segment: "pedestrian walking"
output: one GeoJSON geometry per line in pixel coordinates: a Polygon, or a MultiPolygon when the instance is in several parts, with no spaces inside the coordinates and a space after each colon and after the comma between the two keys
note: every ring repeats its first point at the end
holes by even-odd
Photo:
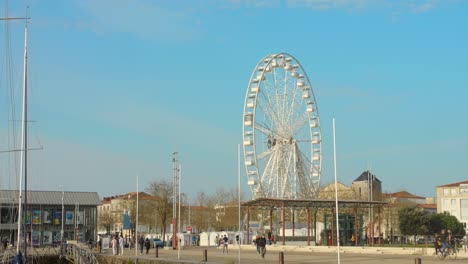
{"type": "Polygon", "coordinates": [[[262,235],[258,240],[257,244],[260,249],[260,253],[262,257],[263,259],[266,253],[266,245],[267,241],[266,240],[265,235],[262,235]]]}
{"type": "Polygon", "coordinates": [[[223,242],[223,254],[228,254],[228,243],[229,241],[227,236],[225,234],[222,240],[223,242]]]}
{"type": "Polygon", "coordinates": [[[144,240],[143,236],[140,236],[138,243],[140,247],[140,255],[144,254],[143,253],[144,244],[144,240]]]}
{"type": "Polygon", "coordinates": [[[148,238],[146,238],[144,242],[144,245],[146,249],[146,254],[148,254],[150,247],[150,242],[148,238]]]}

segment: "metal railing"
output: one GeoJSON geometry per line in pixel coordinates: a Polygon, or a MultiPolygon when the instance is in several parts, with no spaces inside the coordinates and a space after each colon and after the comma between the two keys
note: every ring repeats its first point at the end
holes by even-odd
{"type": "Polygon", "coordinates": [[[12,263],[13,260],[16,254],[16,252],[12,249],[8,249],[0,253],[0,263],[12,263]]]}
{"type": "Polygon", "coordinates": [[[74,263],[81,264],[97,264],[99,263],[94,254],[87,244],[79,243],[75,241],[68,241],[66,245],[62,251],[61,257],[64,257],[74,263]]]}

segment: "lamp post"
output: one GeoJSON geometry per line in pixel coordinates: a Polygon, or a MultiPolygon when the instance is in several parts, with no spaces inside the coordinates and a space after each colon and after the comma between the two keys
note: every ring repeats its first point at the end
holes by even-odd
{"type": "Polygon", "coordinates": [[[337,175],[337,171],[336,150],[336,133],[335,120],[333,117],[333,138],[334,158],[334,170],[335,190],[335,201],[336,211],[335,209],[336,215],[336,227],[337,233],[336,231],[337,245],[337,259],[338,263],[341,263],[340,258],[340,237],[339,220],[339,216],[338,209],[339,211],[338,202],[338,192],[337,175]]]}
{"type": "Polygon", "coordinates": [[[62,207],[61,224],[61,241],[62,249],[63,251],[64,241],[64,217],[65,213],[64,208],[64,191],[62,191],[62,207]]]}

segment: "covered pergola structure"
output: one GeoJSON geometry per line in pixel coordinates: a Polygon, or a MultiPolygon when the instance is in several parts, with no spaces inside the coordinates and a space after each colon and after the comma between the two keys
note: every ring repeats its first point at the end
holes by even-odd
{"type": "MultiPolygon", "coordinates": [[[[261,210],[269,210],[270,215],[269,219],[270,223],[270,229],[273,225],[273,211],[276,209],[281,209],[282,237],[282,245],[285,245],[285,213],[286,209],[305,209],[307,214],[307,245],[310,246],[310,213],[311,209],[315,212],[320,209],[324,210],[329,209],[332,217],[331,224],[331,242],[334,246],[335,219],[336,200],[316,199],[295,200],[287,199],[260,198],[242,203],[242,206],[246,207],[247,220],[246,218],[247,241],[250,241],[249,234],[250,208],[257,208],[261,210]]],[[[346,208],[353,209],[355,222],[354,231],[354,237],[358,238],[358,217],[357,210],[362,209],[377,208],[378,212],[378,230],[381,230],[381,218],[382,207],[386,205],[388,202],[376,201],[346,200],[338,200],[338,208],[341,209],[346,208]]],[[[314,220],[314,241],[317,242],[316,222],[314,220]]],[[[382,245],[382,239],[379,233],[378,244],[382,245]]],[[[354,244],[358,246],[358,239],[355,239],[354,244]]],[[[294,218],[293,220],[293,231],[294,229],[294,218]]]]}

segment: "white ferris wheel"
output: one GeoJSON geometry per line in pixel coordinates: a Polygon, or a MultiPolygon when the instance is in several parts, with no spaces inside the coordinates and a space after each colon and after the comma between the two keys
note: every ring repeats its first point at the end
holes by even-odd
{"type": "Polygon", "coordinates": [[[253,198],[305,199],[315,197],[318,192],[320,182],[322,162],[322,140],[317,103],[309,80],[306,73],[298,61],[291,55],[284,53],[265,56],[256,66],[251,76],[246,93],[243,114],[243,139],[244,161],[248,184],[252,192],[253,198]]]}

